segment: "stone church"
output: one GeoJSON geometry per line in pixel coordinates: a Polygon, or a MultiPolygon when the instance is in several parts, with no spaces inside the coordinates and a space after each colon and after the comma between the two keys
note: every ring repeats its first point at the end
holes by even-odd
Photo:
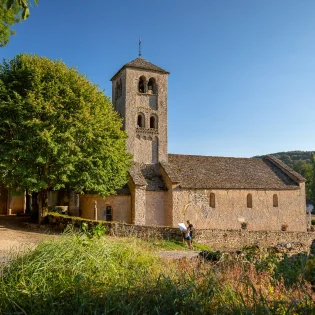
{"type": "Polygon", "coordinates": [[[305,179],[276,158],[268,155],[263,159],[168,154],[167,121],[168,108],[167,97],[169,72],[142,58],[137,58],[121,67],[112,78],[112,100],[114,107],[123,118],[123,127],[128,134],[127,149],[134,156],[134,162],[130,172],[128,185],[113,195],[102,199],[99,195],[80,195],[80,215],[85,218],[95,218],[93,204],[97,203],[97,218],[101,220],[114,221],[144,225],[177,226],[177,223],[189,220],[198,228],[233,229],[240,229],[242,222],[246,221],[249,230],[280,230],[283,224],[287,224],[289,231],[306,231],[305,198],[305,179]]]}
{"type": "MultiPolygon", "coordinates": [[[[70,214],[85,218],[130,223],[140,225],[177,227],[178,223],[190,220],[197,229],[240,229],[242,222],[246,222],[249,230],[280,230],[283,224],[288,224],[288,231],[306,231],[305,196],[305,179],[276,158],[268,155],[263,159],[168,154],[167,120],[168,108],[167,97],[169,72],[141,58],[137,58],[121,67],[112,78],[112,100],[114,107],[123,119],[123,127],[128,134],[127,149],[133,156],[134,162],[129,174],[129,183],[115,194],[104,199],[97,195],[86,194],[79,196],[71,193],[67,201],[70,214]],[[97,210],[95,215],[95,204],[97,210]]],[[[10,196],[0,186],[0,214],[24,212],[28,201],[24,195],[10,196]]],[[[60,192],[50,192],[49,201],[50,206],[60,205],[60,192]]]]}

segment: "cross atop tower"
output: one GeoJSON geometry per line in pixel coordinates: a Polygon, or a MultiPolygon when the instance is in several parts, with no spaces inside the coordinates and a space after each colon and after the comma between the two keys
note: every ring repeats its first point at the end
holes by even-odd
{"type": "Polygon", "coordinates": [[[139,57],[141,58],[142,55],[141,50],[141,39],[139,36],[139,57]]]}

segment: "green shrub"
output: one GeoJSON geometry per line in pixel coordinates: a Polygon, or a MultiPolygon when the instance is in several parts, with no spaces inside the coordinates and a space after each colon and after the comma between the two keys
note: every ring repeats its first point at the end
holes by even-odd
{"type": "Polygon", "coordinates": [[[305,276],[306,280],[310,281],[314,286],[315,282],[315,257],[312,257],[306,261],[305,270],[305,276]]]}

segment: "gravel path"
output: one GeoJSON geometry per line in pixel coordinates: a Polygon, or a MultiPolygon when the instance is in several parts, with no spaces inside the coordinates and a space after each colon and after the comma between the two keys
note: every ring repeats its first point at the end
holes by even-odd
{"type": "Polygon", "coordinates": [[[29,219],[27,217],[11,216],[0,216],[0,262],[6,261],[8,255],[10,251],[19,249],[26,245],[30,246],[38,244],[39,241],[50,238],[57,237],[57,233],[51,231],[45,227],[38,228],[36,224],[31,226],[27,224],[29,219]]]}
{"type": "Polygon", "coordinates": [[[190,251],[186,250],[188,251],[164,251],[158,252],[158,255],[160,258],[174,260],[185,258],[191,259],[192,258],[198,257],[199,253],[199,251],[190,251]]]}

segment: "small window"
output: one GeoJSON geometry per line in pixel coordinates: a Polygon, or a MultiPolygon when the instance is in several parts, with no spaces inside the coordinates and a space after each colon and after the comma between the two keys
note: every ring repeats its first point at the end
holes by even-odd
{"type": "Polygon", "coordinates": [[[247,208],[252,208],[253,207],[252,204],[252,196],[253,195],[249,194],[247,196],[247,208]]]}
{"type": "Polygon", "coordinates": [[[273,197],[273,207],[278,207],[278,198],[277,194],[274,194],[273,197]]]}
{"type": "Polygon", "coordinates": [[[215,208],[215,194],[214,193],[210,193],[210,206],[211,208],[215,208]]]}
{"type": "Polygon", "coordinates": [[[122,82],[120,78],[119,85],[118,92],[118,96],[119,98],[122,94],[122,82]]]}
{"type": "Polygon", "coordinates": [[[141,76],[139,79],[138,87],[138,91],[141,93],[145,93],[146,79],[144,76],[141,76]]]}
{"type": "Polygon", "coordinates": [[[115,93],[115,99],[118,99],[119,95],[118,97],[119,90],[119,86],[118,82],[116,82],[115,93]]]}
{"type": "Polygon", "coordinates": [[[156,118],[153,116],[151,116],[150,119],[150,128],[157,129],[157,127],[156,118]]]}
{"type": "Polygon", "coordinates": [[[143,114],[139,114],[137,120],[137,127],[142,128],[146,127],[145,126],[144,120],[144,116],[143,114]]]}
{"type": "Polygon", "coordinates": [[[157,93],[156,92],[156,82],[154,78],[150,78],[148,82],[148,93],[153,94],[157,93]]]}
{"type": "Polygon", "coordinates": [[[105,220],[108,221],[112,221],[112,207],[110,206],[106,206],[105,220]]]}

